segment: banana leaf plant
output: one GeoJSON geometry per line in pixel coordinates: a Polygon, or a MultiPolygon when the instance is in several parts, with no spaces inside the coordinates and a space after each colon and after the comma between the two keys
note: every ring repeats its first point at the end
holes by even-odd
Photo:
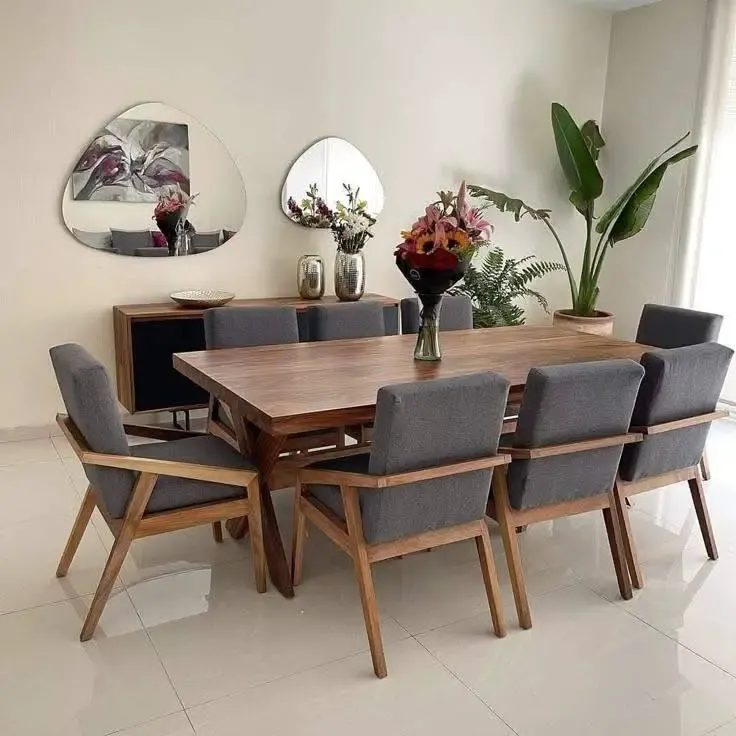
{"type": "Polygon", "coordinates": [[[486,207],[493,206],[503,212],[512,212],[517,222],[526,216],[543,224],[548,228],[559,247],[567,274],[572,302],[571,314],[587,317],[596,316],[596,305],[599,294],[599,282],[607,253],[617,244],[640,233],[646,225],[653,208],[660,185],[669,167],[690,157],[697,151],[698,146],[694,145],[677,151],[690,134],[686,134],[652,161],[648,165],[636,180],[600,218],[596,216],[596,202],[604,192],[604,181],[598,166],[599,153],[605,144],[598,124],[591,119],[579,127],[564,105],[555,102],[552,106],[552,126],[559,159],[570,190],[570,201],[585,220],[586,237],[580,274],[577,279],[566,249],[551,221],[551,211],[547,209],[534,209],[520,200],[478,185],[468,185],[470,195],[487,201],[486,207]]]}

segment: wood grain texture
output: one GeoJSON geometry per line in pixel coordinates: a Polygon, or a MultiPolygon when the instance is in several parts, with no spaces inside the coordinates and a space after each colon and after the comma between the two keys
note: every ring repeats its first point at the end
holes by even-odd
{"type": "Polygon", "coordinates": [[[511,459],[508,455],[502,454],[494,456],[465,461],[447,465],[430,467],[419,470],[389,475],[373,475],[326,469],[306,468],[299,472],[300,481],[306,484],[311,483],[319,483],[329,485],[352,485],[361,489],[383,489],[422,481],[489,469],[510,463],[511,459]]]}
{"type": "MultiPolygon", "coordinates": [[[[119,314],[121,318],[134,319],[189,318],[203,315],[206,309],[185,308],[172,301],[154,303],[123,305],[118,305],[113,308],[115,316],[119,314]]],[[[299,311],[307,310],[310,306],[339,303],[335,295],[327,295],[319,300],[306,300],[299,297],[283,297],[256,299],[234,299],[225,306],[232,307],[251,307],[290,306],[299,311]]],[[[386,306],[395,306],[399,304],[399,299],[370,293],[363,295],[362,300],[377,300],[386,306]]]]}
{"type": "Polygon", "coordinates": [[[529,370],[537,366],[620,358],[639,360],[645,348],[634,343],[554,328],[553,327],[519,327],[447,332],[442,334],[443,360],[433,363],[413,360],[414,335],[397,336],[174,354],[174,366],[191,380],[271,434],[291,434],[313,429],[364,424],[374,419],[377,390],[386,385],[491,371],[501,374],[510,381],[513,395],[523,389],[529,370]]]}
{"type": "Polygon", "coordinates": [[[718,560],[718,553],[711,522],[707,505],[702,480],[699,473],[696,473],[695,477],[688,481],[689,486],[698,521],[701,531],[706,549],[709,559],[714,560],[718,560]]]}
{"type": "Polygon", "coordinates": [[[721,410],[705,414],[673,421],[656,425],[638,428],[632,428],[631,431],[640,433],[646,435],[656,435],[689,427],[712,422],[721,419],[726,418],[730,415],[729,411],[721,410]]]}
{"type": "Polygon", "coordinates": [[[600,438],[578,442],[532,448],[499,447],[499,451],[515,459],[527,460],[558,456],[601,449],[633,443],[642,442],[643,434],[629,433],[628,434],[610,437],[600,438]]]}

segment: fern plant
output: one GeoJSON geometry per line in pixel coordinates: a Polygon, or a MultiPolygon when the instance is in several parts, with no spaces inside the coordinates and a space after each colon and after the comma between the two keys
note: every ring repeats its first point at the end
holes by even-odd
{"type": "Polygon", "coordinates": [[[533,254],[520,259],[506,258],[501,247],[495,246],[488,250],[482,262],[478,266],[471,264],[461,284],[452,289],[450,293],[467,295],[473,303],[474,325],[477,329],[504,326],[516,326],[526,324],[525,310],[516,302],[520,299],[533,299],[548,313],[550,308],[547,299],[539,292],[529,287],[532,282],[552,272],[564,270],[564,264],[537,260],[533,254]]]}

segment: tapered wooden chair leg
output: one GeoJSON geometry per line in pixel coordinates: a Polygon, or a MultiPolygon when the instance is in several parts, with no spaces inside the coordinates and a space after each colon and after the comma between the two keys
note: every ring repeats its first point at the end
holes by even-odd
{"type": "Polygon", "coordinates": [[[93,635],[123,563],[136,533],[137,527],[144,513],[157,479],[156,475],[142,473],[137,480],[129,501],[123,521],[112,548],[82,629],[80,636],[81,641],[88,641],[93,635]]]}
{"type": "Polygon", "coordinates": [[[621,597],[625,600],[631,599],[633,595],[626,560],[624,555],[621,531],[618,517],[611,508],[603,508],[603,514],[611,553],[621,597]]]}
{"type": "Polygon", "coordinates": [[[223,543],[223,530],[221,521],[217,521],[212,524],[213,538],[216,543],[223,543]]]}
{"type": "Polygon", "coordinates": [[[260,487],[257,479],[251,482],[247,489],[249,508],[248,521],[249,519],[250,540],[253,562],[256,587],[258,593],[265,593],[267,589],[267,570],[263,534],[262,510],[261,503],[260,487]]]}
{"type": "Polygon", "coordinates": [[[499,586],[492,550],[489,533],[484,521],[481,521],[481,534],[475,539],[477,548],[485,587],[495,634],[498,638],[506,636],[506,626],[499,586]]]}
{"type": "Polygon", "coordinates": [[[515,525],[512,518],[506,482],[506,474],[502,471],[495,470],[493,474],[492,483],[495,507],[504,547],[519,623],[522,628],[529,630],[532,626],[532,622],[517,537],[515,525]]]}
{"type": "Polygon", "coordinates": [[[618,482],[617,482],[614,488],[612,500],[615,506],[614,510],[618,518],[621,531],[624,552],[633,587],[640,590],[643,586],[643,577],[640,566],[631,528],[628,510],[622,488],[618,482]]]}
{"type": "Polygon", "coordinates": [[[387,670],[380,628],[380,620],[378,611],[374,585],[364,537],[357,489],[350,487],[341,487],[343,501],[347,525],[351,544],[351,549],[364,617],[374,671],[375,675],[379,678],[387,677],[387,670]]]}
{"type": "Polygon", "coordinates": [[[708,556],[712,560],[718,560],[718,553],[705,496],[702,480],[698,474],[696,477],[688,481],[697,517],[701,531],[708,556]]]}
{"type": "Polygon", "coordinates": [[[711,478],[711,473],[707,455],[705,451],[700,462],[700,468],[703,481],[709,481],[711,478]]]}
{"type": "Polygon", "coordinates": [[[301,510],[301,496],[302,498],[301,484],[297,483],[295,490],[293,520],[292,551],[292,562],[291,566],[292,580],[292,585],[296,586],[301,583],[303,566],[305,539],[306,535],[306,519],[301,510]]]}
{"type": "Polygon", "coordinates": [[[81,505],[56,571],[56,576],[60,578],[66,576],[70,565],[74,557],[96,505],[96,498],[95,493],[90,486],[87,490],[81,505]]]}

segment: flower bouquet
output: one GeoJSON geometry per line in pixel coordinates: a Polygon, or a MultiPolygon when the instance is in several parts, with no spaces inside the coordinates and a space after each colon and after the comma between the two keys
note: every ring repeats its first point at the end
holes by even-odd
{"type": "Polygon", "coordinates": [[[437,360],[441,358],[438,329],[439,316],[444,293],[462,279],[477,248],[488,242],[493,228],[478,209],[470,207],[467,202],[466,187],[463,181],[457,195],[452,192],[439,192],[439,200],[426,208],[425,215],[415,222],[411,230],[402,232],[403,242],[399,244],[395,252],[396,265],[415,290],[422,305],[421,322],[413,358],[420,360],[437,360]]]}
{"type": "Polygon", "coordinates": [[[317,183],[309,187],[303,200],[298,205],[292,196],[287,203],[290,218],[295,222],[306,227],[330,229],[337,245],[334,272],[336,297],[343,301],[354,301],[361,298],[365,290],[365,265],[362,251],[369,238],[373,237],[372,227],[377,223],[376,218],[367,211],[368,201],[360,199],[360,188],[353,190],[351,185],[343,183],[347,203],[337,202],[333,211],[319,195],[317,183]]]}
{"type": "Polygon", "coordinates": [[[168,185],[160,190],[159,198],[155,207],[153,218],[166,239],[170,256],[187,254],[189,250],[185,242],[194,230],[192,225],[187,218],[189,209],[198,195],[188,195],[177,185],[168,185]]]}

